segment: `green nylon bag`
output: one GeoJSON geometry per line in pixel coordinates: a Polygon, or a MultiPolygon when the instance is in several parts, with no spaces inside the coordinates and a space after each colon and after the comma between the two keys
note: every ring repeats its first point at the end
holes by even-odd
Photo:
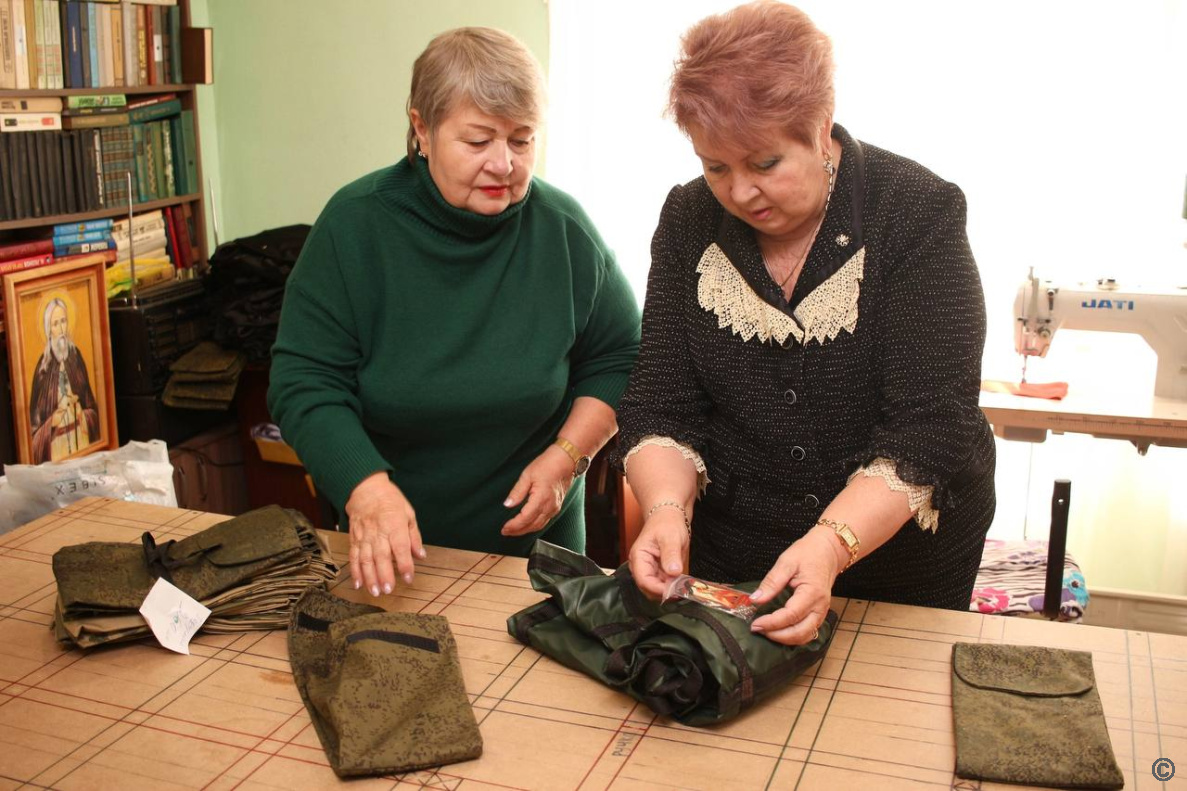
{"type": "Polygon", "coordinates": [[[333,770],[341,777],[407,772],[477,758],[482,754],[482,738],[463,683],[456,643],[444,616],[385,611],[370,605],[349,602],[312,587],[294,606],[289,626],[288,645],[294,679],[333,770]]]}
{"type": "MultiPolygon", "coordinates": [[[[528,558],[528,574],[534,589],[549,594],[549,599],[518,612],[508,620],[508,633],[557,661],[630,695],[655,711],[690,726],[712,725],[732,718],[766,696],[781,689],[823,657],[836,629],[837,615],[830,610],[815,640],[804,646],[783,646],[750,631],[750,622],[689,601],[661,604],[648,599],[637,587],[626,564],[608,575],[588,558],[539,539],[528,558]]],[[[760,615],[778,608],[791,596],[787,590],[758,610],[760,615]]],[[[736,586],[751,592],[758,582],[736,586]]]]}
{"type": "Polygon", "coordinates": [[[1095,680],[1091,653],[1030,646],[958,643],[953,646],[953,706],[956,742],[956,773],[959,777],[1029,785],[1069,788],[1121,789],[1125,782],[1114,756],[1095,680]]]}

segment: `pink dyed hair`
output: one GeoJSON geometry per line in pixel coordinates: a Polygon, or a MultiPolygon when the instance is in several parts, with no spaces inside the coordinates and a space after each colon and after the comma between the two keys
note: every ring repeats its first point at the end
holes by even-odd
{"type": "Polygon", "coordinates": [[[712,143],[747,149],[762,147],[774,130],[815,148],[822,128],[833,115],[834,100],[832,43],[800,9],[774,0],[759,0],[702,20],[686,32],[671,82],[668,113],[686,135],[692,128],[702,131],[712,143]]]}

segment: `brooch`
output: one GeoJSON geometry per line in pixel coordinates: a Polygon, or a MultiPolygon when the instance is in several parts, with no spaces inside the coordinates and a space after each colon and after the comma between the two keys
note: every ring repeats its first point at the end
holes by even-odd
{"type": "Polygon", "coordinates": [[[846,247],[850,242],[850,237],[845,234],[839,234],[835,239],[836,244],[841,247],[846,247]]]}

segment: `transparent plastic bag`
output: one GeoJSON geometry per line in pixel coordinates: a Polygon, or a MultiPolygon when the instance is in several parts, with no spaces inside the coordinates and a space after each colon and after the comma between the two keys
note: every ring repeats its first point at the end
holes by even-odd
{"type": "Polygon", "coordinates": [[[177,505],[173,481],[173,468],[169,461],[167,445],[161,439],[145,442],[132,441],[117,450],[101,452],[62,462],[49,462],[38,465],[4,465],[5,476],[0,477],[0,534],[9,531],[65,505],[86,497],[99,496],[173,507],[177,505]]]}
{"type": "Polygon", "coordinates": [[[681,599],[689,600],[748,621],[753,619],[758,608],[753,604],[748,593],[729,586],[707,581],[699,578],[687,575],[681,575],[668,584],[663,601],[666,602],[681,599]]]}

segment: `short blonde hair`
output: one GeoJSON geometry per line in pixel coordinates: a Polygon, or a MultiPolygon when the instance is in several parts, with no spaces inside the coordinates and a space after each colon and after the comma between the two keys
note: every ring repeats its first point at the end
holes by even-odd
{"type": "Polygon", "coordinates": [[[802,10],[781,2],[759,0],[702,20],[687,31],[671,82],[668,111],[685,134],[695,127],[715,143],[728,142],[748,148],[762,143],[766,132],[774,128],[810,146],[817,145],[822,127],[831,118],[834,107],[834,67],[831,42],[802,10]]]}
{"type": "Polygon", "coordinates": [[[546,94],[543,71],[538,61],[519,39],[501,30],[483,27],[464,27],[448,31],[435,37],[414,63],[411,89],[408,100],[409,124],[407,147],[409,157],[415,156],[417,149],[416,135],[411,123],[411,110],[416,108],[431,133],[460,102],[471,101],[484,113],[534,125],[539,124],[545,112],[546,94]]]}

